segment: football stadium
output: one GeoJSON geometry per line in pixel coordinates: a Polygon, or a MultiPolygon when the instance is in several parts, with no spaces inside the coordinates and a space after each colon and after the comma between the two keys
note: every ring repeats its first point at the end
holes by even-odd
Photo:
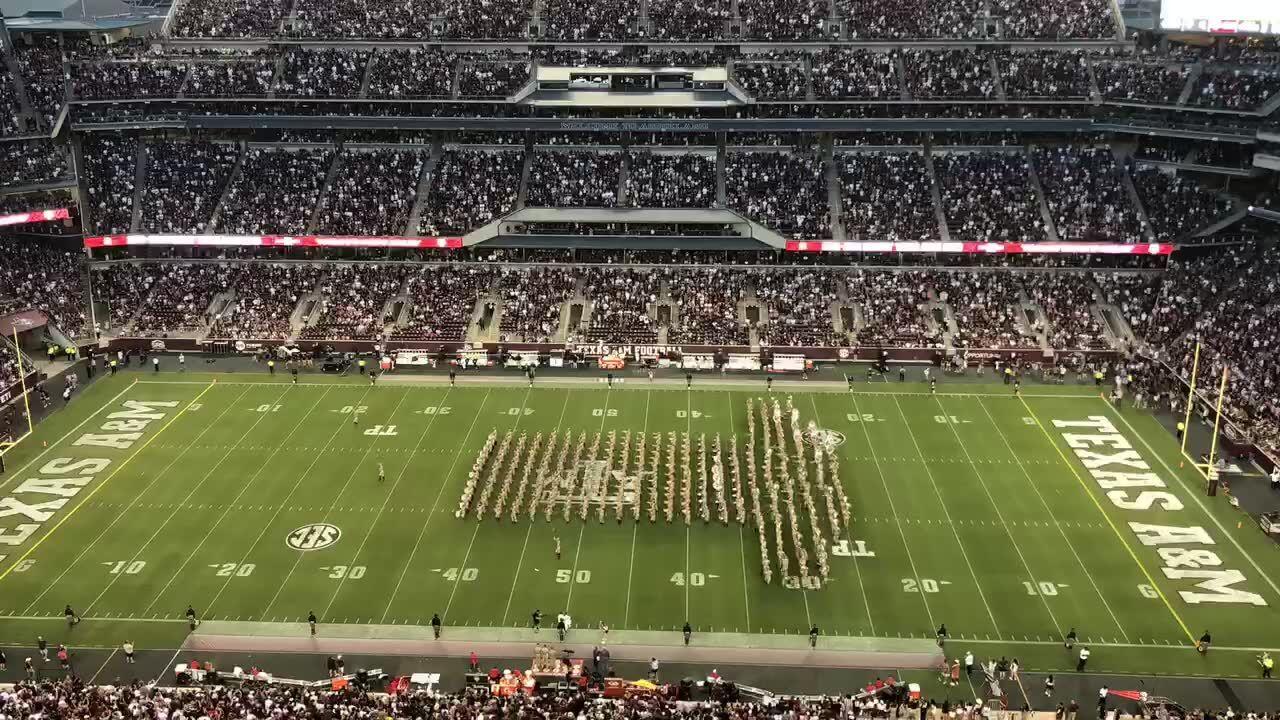
{"type": "Polygon", "coordinates": [[[1270,717],[1280,698],[1271,678],[1280,647],[1280,334],[1276,329],[1280,259],[1280,11],[1258,0],[639,0],[409,0],[9,0],[0,6],[0,718],[681,718],[1073,719],[1270,717]]]}

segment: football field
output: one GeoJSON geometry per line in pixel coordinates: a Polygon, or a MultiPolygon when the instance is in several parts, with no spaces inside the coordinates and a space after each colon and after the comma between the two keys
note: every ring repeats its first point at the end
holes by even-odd
{"type": "Polygon", "coordinates": [[[110,647],[126,638],[155,647],[179,647],[189,604],[206,620],[300,622],[312,611],[326,624],[426,625],[437,612],[446,626],[523,627],[537,608],[549,627],[565,611],[578,629],[606,623],[616,630],[678,630],[686,620],[700,633],[794,634],[800,644],[813,624],[826,636],[929,638],[945,622],[954,648],[1021,657],[1024,668],[1073,668],[1061,640],[1072,628],[1095,652],[1089,668],[1142,672],[1253,674],[1253,655],[1280,642],[1277,548],[1222,497],[1206,497],[1195,469],[1180,468],[1176,440],[1142,411],[1117,410],[1090,386],[1027,386],[1021,398],[998,384],[940,384],[936,396],[920,384],[858,384],[856,390],[744,387],[696,379],[692,389],[633,378],[620,385],[474,382],[457,386],[415,379],[307,376],[295,387],[284,376],[162,373],[105,378],[76,397],[7,457],[0,494],[0,643],[28,644],[38,632],[59,643],[69,635],[61,614],[68,603],[84,618],[71,642],[110,647]],[[775,437],[797,483],[815,487],[812,507],[797,497],[795,523],[772,519],[761,445],[774,399],[794,409],[804,440],[787,428],[775,437]],[[751,433],[769,544],[763,554],[746,481],[751,433]],[[821,492],[825,484],[848,499],[847,522],[821,492]],[[1201,659],[1190,646],[1207,629],[1216,651],[1201,659]],[[478,457],[482,459],[474,494],[464,491],[478,457]],[[553,466],[552,480],[539,483],[537,462],[553,466]],[[747,513],[736,513],[732,496],[740,486],[747,513]],[[641,436],[649,440],[646,460],[636,457],[641,436]],[[693,498],[690,522],[681,510],[682,497],[693,498]],[[711,520],[699,514],[705,496],[711,520]]]}

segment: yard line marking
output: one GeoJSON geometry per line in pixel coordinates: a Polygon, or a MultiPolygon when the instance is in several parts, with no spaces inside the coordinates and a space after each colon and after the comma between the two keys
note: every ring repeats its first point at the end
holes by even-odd
{"type": "MultiPolygon", "coordinates": [[[[294,485],[272,515],[263,525],[259,533],[239,560],[237,564],[243,564],[272,526],[275,520],[283,510],[285,505],[301,485],[332,443],[348,424],[344,419],[338,422],[334,431],[323,447],[315,452],[311,462],[300,474],[294,485]]],[[[211,610],[229,585],[232,578],[229,576],[209,603],[207,610],[211,610]]],[[[354,405],[362,404],[369,391],[367,385],[354,405]]],[[[280,583],[277,593],[284,587],[284,583],[280,583]]],[[[271,608],[264,608],[263,614],[271,608]]]]}
{"type": "Polygon", "coordinates": [[[1127,643],[1129,638],[1122,624],[1103,595],[1092,575],[1085,566],[1079,554],[1041,492],[1026,467],[1018,457],[1004,432],[1000,429],[993,416],[982,400],[978,398],[978,404],[986,416],[1012,457],[1016,460],[1019,467],[1025,478],[1056,527],[1076,561],[1124,638],[1127,643]]]}
{"type": "MultiPolygon", "coordinates": [[[[633,523],[633,532],[631,540],[624,619],[622,626],[623,630],[628,627],[634,563],[634,557],[640,519],[637,513],[633,523]]],[[[646,395],[644,419],[640,436],[640,442],[646,440],[652,389],[647,387],[646,395]]],[[[636,502],[638,508],[643,499],[644,467],[637,467],[636,475],[637,479],[637,486],[636,502]]]]}
{"type": "MultiPolygon", "coordinates": [[[[255,482],[263,470],[278,453],[283,444],[280,444],[258,467],[219,516],[197,545],[188,555],[177,569],[144,610],[144,612],[150,611],[198,553],[240,499],[250,488],[255,486],[255,482]]],[[[285,436],[285,440],[292,436],[303,424],[307,420],[328,394],[328,388],[317,399],[315,404],[305,413],[299,419],[285,436]]]]}
{"type": "MultiPolygon", "coordinates": [[[[857,579],[866,611],[871,634],[875,636],[875,627],[868,598],[863,581],[858,560],[857,554],[854,553],[853,562],[857,579]]],[[[811,405],[813,409],[815,419],[820,427],[823,426],[820,413],[813,395],[810,394],[811,405]]],[[[841,483],[840,476],[836,476],[831,479],[835,483],[841,483]]]]}
{"type": "Polygon", "coordinates": [[[1118,528],[1112,519],[1078,471],[1075,465],[1063,451],[1054,437],[1049,432],[1024,397],[1019,396],[1019,400],[1040,429],[1047,441],[1051,445],[1079,483],[1113,531],[1119,541],[1142,572],[1148,583],[1156,592],[1188,639],[1194,644],[1197,640],[1186,624],[1169,601],[1165,594],[1118,528]]]}
{"type": "MultiPolygon", "coordinates": [[[[353,468],[344,484],[338,491],[333,501],[323,515],[321,522],[327,522],[350,483],[355,477],[357,472],[373,450],[380,436],[373,436],[372,440],[353,468]]],[[[290,570],[279,584],[273,598],[263,610],[263,615],[272,608],[306,553],[299,552],[290,570]]],[[[392,420],[396,412],[403,403],[409,392],[405,390],[387,417],[388,423],[392,420]]],[[[362,400],[368,394],[367,388],[361,398],[362,400]]],[[[317,455],[312,465],[319,460],[320,455],[317,455]]]]}
{"type": "MultiPolygon", "coordinates": [[[[686,622],[688,622],[689,616],[689,598],[690,582],[688,582],[689,574],[690,540],[690,531],[689,524],[686,522],[685,552],[684,581],[684,594],[685,598],[684,609],[684,617],[686,622]]],[[[691,384],[686,389],[686,437],[690,437],[690,442],[692,433],[691,430],[691,384]]],[[[686,462],[688,462],[688,457],[686,453],[686,462]]]]}
{"type": "Polygon", "coordinates": [[[424,520],[416,539],[415,543],[384,609],[380,622],[384,622],[405,578],[427,529],[435,513],[436,508],[443,493],[448,484],[447,479],[451,476],[462,453],[482,413],[492,390],[488,389],[485,394],[473,417],[467,433],[454,454],[454,458],[448,470],[442,479],[441,484],[428,515],[424,520]]]}
{"type": "MultiPolygon", "coordinates": [[[[1222,534],[1226,536],[1276,594],[1280,596],[1280,589],[1267,572],[1263,570],[1250,554],[1240,545],[1234,535],[1230,533],[1217,517],[1210,512],[1208,507],[1200,498],[1198,489],[1190,487],[1188,494],[1217,527],[1222,534]]],[[[1187,481],[1174,471],[1157,451],[1151,446],[1143,435],[1133,427],[1123,415],[1114,411],[1110,403],[1104,399],[1098,398],[1106,405],[1109,411],[1114,413],[1137,438],[1141,441],[1148,451],[1165,469],[1171,475],[1179,479],[1181,485],[1187,488],[1187,481]]]]}
{"type": "MultiPolygon", "coordinates": [[[[920,587],[920,576],[916,565],[902,525],[903,521],[899,516],[880,461],[875,450],[875,446],[871,439],[866,422],[856,423],[861,426],[874,464],[881,481],[881,483],[911,568],[912,576],[920,587]]],[[[921,592],[920,595],[929,619],[930,627],[937,627],[930,609],[926,593],[921,592]]],[[[856,399],[856,393],[850,394],[855,413],[861,416],[861,412],[856,399]]]]}
{"type": "MultiPolygon", "coordinates": [[[[349,566],[353,566],[359,561],[360,555],[376,527],[391,498],[395,496],[395,491],[408,469],[419,447],[428,435],[440,413],[433,413],[429,421],[415,444],[414,449],[405,462],[378,510],[372,523],[369,527],[352,557],[349,566]]],[[[344,573],[320,617],[326,617],[350,573],[344,573]]],[[[446,388],[444,395],[436,402],[437,406],[444,404],[454,387],[446,388]]]]}
{"type": "MultiPolygon", "coordinates": [[[[967,567],[974,581],[977,592],[984,605],[992,622],[998,638],[1002,636],[998,624],[969,558],[968,554],[963,545],[954,524],[950,524],[951,530],[967,567]]],[[[921,463],[940,502],[941,509],[948,523],[953,523],[948,507],[943,499],[935,478],[927,463],[921,463]]],[[[923,459],[923,455],[917,439],[898,400],[894,397],[894,402],[905,427],[919,456],[923,459]]]]}
{"type": "MultiPolygon", "coordinates": [[[[232,444],[216,462],[212,464],[201,479],[192,486],[180,504],[186,503],[200,490],[213,474],[230,456],[236,446],[232,444]]],[[[163,521],[141,546],[137,548],[129,559],[130,562],[137,560],[139,556],[161,533],[173,519],[177,517],[176,513],[168,513],[163,521]]],[[[118,573],[113,575],[105,588],[85,608],[86,613],[125,575],[118,573]]],[[[257,413],[258,416],[238,439],[243,440],[248,437],[262,420],[268,417],[268,413],[257,413]]],[[[217,425],[223,416],[235,406],[249,392],[247,390],[236,398],[235,404],[227,407],[209,427],[217,425]]],[[[274,402],[279,402],[287,393],[287,386],[285,391],[274,402]]],[[[150,605],[143,612],[151,611],[150,605]]],[[[176,457],[181,458],[185,451],[176,457]]],[[[161,472],[158,477],[165,473],[161,472]]]]}
{"type": "MultiPolygon", "coordinates": [[[[577,583],[577,577],[578,565],[583,538],[585,534],[585,529],[590,523],[583,519],[575,553],[572,572],[565,604],[564,612],[568,615],[574,588],[577,583]]],[[[605,403],[599,428],[596,434],[602,434],[608,417],[608,411],[612,397],[612,384],[606,390],[605,403]]],[[[586,495],[586,484],[584,471],[583,491],[586,495]]],[[[611,456],[607,462],[611,463],[613,459],[611,456]]],[[[594,456],[592,460],[598,460],[594,456]]]]}
{"type": "MultiPolygon", "coordinates": [[[[744,610],[747,632],[750,633],[751,622],[750,624],[749,600],[747,566],[745,556],[745,543],[742,531],[742,523],[738,522],[738,533],[740,556],[742,570],[744,603],[744,610]]],[[[734,416],[734,398],[732,394],[727,394],[729,409],[730,428],[731,438],[737,437],[733,430],[735,421],[734,416]]],[[[730,448],[736,450],[736,445],[731,442],[730,448]]],[[[735,456],[734,461],[738,461],[735,456]]]]}
{"type": "MultiPolygon", "coordinates": [[[[455,580],[446,604],[442,619],[447,618],[450,609],[460,583],[476,538],[484,522],[483,511],[477,514],[474,530],[459,568],[459,572],[455,580]]],[[[525,414],[524,412],[527,407],[527,403],[532,390],[532,383],[525,391],[519,413],[508,431],[514,433],[518,428],[525,414]]],[[[492,479],[501,482],[496,471],[492,479]]],[[[511,462],[517,462],[518,458],[513,458],[511,462]]],[[[500,466],[497,470],[501,470],[500,466]]]]}
{"type": "MultiPolygon", "coordinates": [[[[507,615],[511,614],[511,602],[516,596],[516,586],[520,581],[520,571],[525,565],[525,551],[529,549],[529,538],[534,531],[534,519],[529,518],[529,529],[525,529],[525,543],[520,545],[520,560],[516,560],[516,574],[511,577],[511,592],[507,593],[507,605],[502,611],[502,625],[507,626],[507,615]]],[[[558,432],[564,420],[564,410],[568,410],[568,399],[573,393],[572,388],[564,393],[564,403],[561,407],[561,413],[556,421],[556,427],[551,432],[558,432]]],[[[536,488],[532,488],[530,492],[537,494],[536,488]]],[[[530,461],[539,460],[534,457],[530,457],[530,461]]],[[[543,451],[549,451],[548,447],[543,451]]]]}
{"type": "MultiPolygon", "coordinates": [[[[9,479],[0,482],[0,491],[4,490],[7,486],[14,482],[31,466],[37,462],[61,443],[95,417],[111,406],[138,383],[136,379],[113,397],[104,403],[99,408],[44,449],[37,455],[25,464],[12,473],[9,479]]],[[[205,383],[196,383],[202,385],[205,383]]]]}
{"type": "MultiPolygon", "coordinates": [[[[12,570],[26,559],[50,537],[88,501],[92,499],[102,488],[178,419],[184,415],[186,411],[217,384],[211,383],[199,393],[159,428],[151,437],[146,440],[127,458],[123,461],[109,474],[78,504],[66,514],[47,532],[39,538],[7,568],[0,575],[1,582],[12,570]]],[[[40,598],[58,583],[56,581],[47,586],[41,593],[40,598]]],[[[90,543],[82,551],[77,560],[92,547],[90,543]]],[[[59,576],[59,581],[70,568],[68,567],[59,576]]],[[[27,609],[36,603],[34,599],[27,609]]]]}
{"type": "MultiPolygon", "coordinates": [[[[1034,582],[1039,582],[1027,562],[1020,545],[1014,538],[1011,530],[1005,520],[1004,515],[977,466],[972,460],[967,447],[957,430],[954,423],[943,423],[951,430],[953,436],[966,458],[969,458],[969,464],[982,489],[992,506],[995,513],[1020,561],[1026,571],[1028,577],[1034,582]]],[[[1061,627],[1044,593],[1037,593],[1056,630],[1062,635],[1061,627]]],[[[947,411],[941,400],[935,397],[936,404],[943,415],[947,415],[947,411]]],[[[939,490],[939,500],[943,499],[939,490]]],[[[969,560],[966,553],[966,562],[969,560]]],[[[958,533],[956,539],[959,543],[958,533]]],[[[944,512],[946,511],[944,500],[944,512]]],[[[926,471],[929,471],[926,464],[926,471]]]]}
{"type": "Polygon", "coordinates": [[[120,648],[114,648],[103,663],[99,667],[87,684],[91,686],[95,684],[97,678],[115,656],[120,648]]]}

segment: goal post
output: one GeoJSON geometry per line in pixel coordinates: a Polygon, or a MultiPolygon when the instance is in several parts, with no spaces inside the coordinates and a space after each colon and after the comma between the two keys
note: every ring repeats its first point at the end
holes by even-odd
{"type": "MultiPolygon", "coordinates": [[[[33,422],[30,410],[28,389],[25,383],[26,375],[28,368],[24,366],[23,360],[24,356],[19,343],[17,328],[13,329],[12,348],[15,355],[20,386],[20,395],[26,420],[26,428],[19,436],[10,440],[0,441],[0,459],[33,433],[33,422]]],[[[3,468],[2,459],[0,461],[0,472],[3,468]]]]}

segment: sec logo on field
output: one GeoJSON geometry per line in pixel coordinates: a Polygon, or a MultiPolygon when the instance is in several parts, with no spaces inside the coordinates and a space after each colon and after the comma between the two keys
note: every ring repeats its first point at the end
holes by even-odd
{"type": "Polygon", "coordinates": [[[341,535],[340,529],[336,526],[324,523],[316,523],[303,526],[289,533],[286,538],[286,543],[290,548],[301,551],[309,551],[323,549],[336,544],[341,535]]]}

